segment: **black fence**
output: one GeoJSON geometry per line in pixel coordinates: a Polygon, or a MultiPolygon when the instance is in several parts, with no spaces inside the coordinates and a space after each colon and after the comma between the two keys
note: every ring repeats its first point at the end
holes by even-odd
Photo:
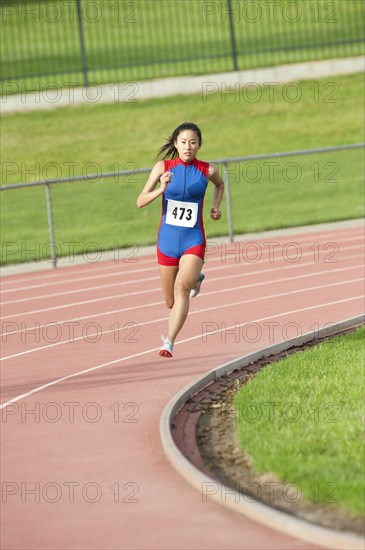
{"type": "Polygon", "coordinates": [[[51,83],[60,86],[76,86],[120,81],[141,80],[168,76],[201,74],[249,69],[257,67],[327,58],[363,55],[364,33],[364,0],[86,0],[2,0],[0,7],[1,15],[1,77],[2,93],[13,93],[41,88],[51,83]]]}

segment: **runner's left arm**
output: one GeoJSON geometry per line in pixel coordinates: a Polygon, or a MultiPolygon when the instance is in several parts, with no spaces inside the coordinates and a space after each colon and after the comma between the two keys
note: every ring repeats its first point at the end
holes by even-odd
{"type": "Polygon", "coordinates": [[[209,164],[208,179],[215,185],[214,190],[213,202],[211,210],[210,215],[213,220],[219,220],[222,214],[219,208],[223,197],[224,191],[224,182],[219,173],[217,166],[213,164],[209,164]]]}

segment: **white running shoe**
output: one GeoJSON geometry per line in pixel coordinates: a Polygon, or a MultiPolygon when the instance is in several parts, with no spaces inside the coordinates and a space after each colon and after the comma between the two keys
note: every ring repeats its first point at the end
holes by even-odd
{"type": "Polygon", "coordinates": [[[197,282],[197,286],[190,290],[190,297],[192,298],[196,297],[199,293],[200,291],[201,285],[205,278],[205,276],[203,272],[201,272],[198,277],[197,282]]]}
{"type": "Polygon", "coordinates": [[[172,357],[172,353],[173,345],[169,339],[164,337],[165,336],[161,336],[163,343],[163,345],[160,350],[159,353],[160,356],[171,358],[172,357]]]}

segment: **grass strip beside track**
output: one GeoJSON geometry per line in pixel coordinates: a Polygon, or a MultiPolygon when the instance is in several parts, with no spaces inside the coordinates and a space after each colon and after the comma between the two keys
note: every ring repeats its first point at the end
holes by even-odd
{"type": "MultiPolygon", "coordinates": [[[[102,250],[155,243],[162,204],[158,200],[141,211],[136,208],[135,201],[147,178],[134,173],[136,169],[152,166],[157,149],[177,124],[184,120],[193,120],[201,126],[203,134],[203,148],[199,158],[212,159],[329,146],[363,141],[363,75],[352,75],[297,83],[290,88],[284,86],[260,87],[260,97],[252,101],[257,89],[240,96],[216,94],[206,97],[202,95],[178,96],[133,103],[84,105],[47,111],[38,111],[4,117],[2,123],[2,185],[84,174],[130,170],[132,175],[94,181],[74,182],[52,186],[52,200],[57,251],[59,256],[93,250],[102,250]],[[298,101],[293,101],[293,94],[298,94],[298,101]]],[[[362,150],[268,160],[230,165],[234,230],[243,233],[362,217],[364,213],[363,188],[364,156],[362,150]]],[[[38,260],[50,256],[45,194],[41,187],[2,192],[1,199],[2,264],[38,260]]],[[[207,238],[227,234],[226,217],[218,224],[205,217],[207,238]]],[[[208,208],[212,198],[211,185],[205,203],[208,208]]]]}
{"type": "Polygon", "coordinates": [[[258,474],[269,472],[281,481],[296,484],[304,496],[310,500],[321,504],[345,508],[355,515],[365,514],[364,494],[365,490],[364,463],[364,433],[363,428],[364,406],[364,348],[365,326],[350,334],[339,336],[312,348],[295,354],[282,361],[267,366],[256,377],[237,392],[234,402],[237,424],[237,437],[240,446],[249,457],[254,471],[258,474]]]}

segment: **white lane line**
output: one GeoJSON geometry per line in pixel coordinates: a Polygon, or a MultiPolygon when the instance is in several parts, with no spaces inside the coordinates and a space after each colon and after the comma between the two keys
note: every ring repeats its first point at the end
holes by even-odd
{"type": "MultiPolygon", "coordinates": [[[[63,323],[66,327],[68,323],[89,319],[93,319],[104,316],[121,313],[138,309],[156,306],[164,304],[164,300],[150,303],[121,308],[104,312],[90,314],[60,321],[53,321],[50,323],[39,324],[26,328],[22,321],[22,328],[14,331],[14,326],[7,332],[0,332],[4,344],[4,337],[21,333],[25,334],[28,331],[40,330],[52,324],[59,323],[63,323]]],[[[330,271],[323,271],[276,279],[272,279],[268,281],[263,281],[252,284],[247,284],[234,287],[227,287],[227,284],[224,289],[216,290],[208,292],[204,291],[204,297],[217,294],[261,286],[269,285],[311,277],[317,277],[323,275],[332,275],[333,273],[346,272],[356,269],[363,268],[362,264],[357,264],[352,266],[344,268],[340,268],[330,271]]],[[[241,274],[233,275],[209,279],[209,283],[230,280],[246,276],[241,274]]],[[[142,291],[136,294],[149,293],[156,291],[161,291],[160,286],[146,291],[142,291]]],[[[283,271],[281,268],[274,268],[271,270],[265,272],[283,271]]],[[[117,297],[127,297],[133,294],[129,294],[117,295],[117,297]]],[[[260,274],[263,272],[252,272],[253,275],[260,274]]],[[[2,327],[9,323],[2,322],[2,327]]],[[[300,266],[292,266],[293,268],[300,266]]],[[[16,324],[11,322],[11,325],[16,324]]]]}
{"type": "Polygon", "coordinates": [[[27,286],[3,290],[2,294],[8,293],[17,292],[39,288],[45,287],[49,287],[53,285],[75,284],[73,283],[77,282],[82,282],[94,279],[105,279],[111,277],[118,277],[135,275],[141,273],[146,273],[146,271],[156,271],[156,263],[155,261],[152,267],[147,267],[122,271],[120,268],[118,271],[111,273],[81,277],[70,279],[53,281],[45,283],[36,284],[27,286]]]}
{"type": "MultiPolygon", "coordinates": [[[[230,303],[197,310],[190,311],[188,315],[193,315],[230,307],[236,307],[236,306],[285,296],[332,287],[350,284],[357,282],[363,281],[363,278],[358,278],[339,282],[300,289],[296,289],[292,291],[288,291],[237,302],[237,301],[230,303]]],[[[7,356],[2,357],[0,361],[4,361],[10,359],[43,350],[66,344],[72,344],[76,341],[79,341],[85,339],[84,335],[77,337],[73,337],[71,341],[69,339],[42,346],[7,356]]],[[[163,317],[135,324],[140,327],[168,320],[168,317],[163,317]]],[[[130,326],[125,326],[117,329],[114,328],[102,331],[102,335],[104,335],[130,329],[130,326]]],[[[101,336],[100,332],[96,332],[87,334],[90,339],[94,336],[101,336]]]]}
{"type": "MultiPolygon", "coordinates": [[[[2,294],[36,289],[53,285],[59,285],[72,284],[76,282],[82,282],[101,278],[104,280],[109,277],[120,277],[138,274],[139,273],[146,273],[146,271],[156,271],[157,267],[156,263],[151,267],[147,267],[136,269],[121,271],[105,274],[98,276],[89,276],[72,279],[68,279],[65,281],[53,281],[49,283],[44,283],[2,290],[2,294]]],[[[302,252],[300,247],[301,258],[307,256],[328,256],[340,252],[342,253],[355,248],[362,248],[363,244],[342,247],[335,251],[321,250],[314,250],[311,252],[302,252]]],[[[235,248],[234,253],[239,252],[236,246],[243,243],[226,243],[227,249],[224,254],[228,256],[233,256],[232,246],[235,248]]],[[[113,286],[113,284],[107,285],[88,287],[78,290],[83,292],[100,288],[105,288],[108,286],[113,286]]],[[[44,298],[52,296],[60,296],[68,292],[39,295],[39,298],[44,298]]],[[[221,261],[221,255],[215,258],[208,254],[209,262],[221,261]]],[[[254,262],[255,263],[264,263],[268,261],[266,257],[254,262]]],[[[287,244],[300,245],[290,240],[287,244]]],[[[275,261],[285,261],[285,258],[280,257],[275,261]]],[[[31,300],[36,298],[33,296],[24,300],[31,300]]],[[[123,281],[115,284],[129,284],[123,281]]],[[[270,252],[275,255],[275,248],[270,252]]],[[[14,303],[9,301],[1,304],[14,303]]],[[[254,263],[246,260],[248,264],[254,263]]],[[[352,243],[355,239],[349,239],[352,243]]],[[[253,241],[252,244],[260,244],[253,241]]],[[[270,245],[275,244],[274,240],[270,245]]],[[[72,293],[78,291],[69,291],[72,293]]],[[[276,250],[276,255],[279,253],[276,250]]],[[[16,300],[18,302],[23,300],[16,300]]],[[[270,254],[269,249],[267,252],[270,254]]],[[[337,241],[335,244],[339,244],[337,241]]],[[[320,243],[315,243],[319,245],[320,243]]]]}
{"type": "Polygon", "coordinates": [[[122,263],[127,265],[140,263],[147,264],[156,265],[156,253],[151,253],[150,255],[146,255],[136,258],[135,261],[125,261],[121,259],[119,261],[107,260],[102,260],[99,262],[103,265],[95,267],[97,262],[85,262],[80,269],[76,269],[75,266],[69,265],[60,268],[56,270],[54,269],[44,272],[32,272],[25,276],[17,279],[17,275],[11,275],[4,280],[3,284],[7,285],[23,283],[29,283],[29,279],[33,277],[40,281],[48,281],[43,284],[51,283],[58,284],[62,283],[65,276],[72,272],[72,275],[81,275],[87,272],[88,274],[91,272],[96,274],[95,277],[102,277],[104,276],[103,272],[109,272],[114,267],[120,271],[122,263]]]}
{"type": "MultiPolygon", "coordinates": [[[[31,301],[37,301],[43,299],[48,299],[50,298],[68,295],[77,294],[84,292],[107,289],[115,287],[123,286],[128,285],[133,285],[136,283],[136,279],[132,278],[131,280],[118,282],[119,283],[110,283],[102,285],[71,290],[43,295],[36,296],[32,296],[25,298],[6,301],[0,302],[0,305],[4,306],[5,305],[21,303],[31,301]]],[[[159,275],[154,276],[137,280],[142,283],[143,283],[160,279],[159,275]]]]}
{"type": "MultiPolygon", "coordinates": [[[[33,394],[65,381],[100,369],[111,365],[119,363],[154,352],[155,352],[161,348],[157,347],[135,354],[129,356],[123,357],[71,374],[54,380],[15,397],[0,405],[0,410],[12,404],[33,394]]],[[[335,305],[352,301],[365,297],[364,295],[322,304],[285,312],[278,314],[253,320],[250,320],[250,323],[256,323],[271,319],[302,312],[335,305]]],[[[198,335],[176,342],[175,346],[179,345],[214,334],[237,328],[239,326],[244,326],[247,322],[243,323],[237,324],[219,329],[217,329],[214,333],[210,332],[202,333],[198,335]]]]}
{"type": "MultiPolygon", "coordinates": [[[[89,281],[93,279],[105,279],[109,277],[121,277],[127,275],[134,275],[139,273],[143,273],[157,269],[156,261],[153,261],[151,267],[146,266],[136,269],[129,269],[129,264],[126,270],[122,271],[119,267],[110,274],[110,266],[107,273],[89,275],[82,277],[78,277],[71,279],[67,279],[67,284],[72,284],[78,282],[82,282],[89,281]]],[[[2,291],[3,294],[13,292],[18,292],[26,290],[31,290],[38,288],[49,287],[53,285],[62,285],[66,282],[63,280],[54,280],[44,283],[39,283],[16,288],[6,289],[2,291]]],[[[362,236],[357,238],[340,239],[336,242],[337,246],[347,242],[352,242],[362,240],[362,236]]],[[[249,241],[241,243],[226,243],[227,248],[241,244],[256,243],[256,241],[249,241]]],[[[216,261],[220,260],[220,256],[215,257],[209,254],[209,247],[208,252],[209,261],[216,261]]],[[[317,252],[323,255],[328,255],[328,250],[316,250],[318,251],[313,250],[313,253],[317,252]]],[[[279,241],[263,241],[262,244],[268,243],[272,246],[279,241]]],[[[302,248],[306,248],[307,241],[301,241],[300,245],[297,243],[302,248]]],[[[341,246],[341,252],[351,247],[341,246]]],[[[132,262],[123,262],[128,264],[137,263],[136,261],[132,262]]],[[[308,243],[313,245],[313,241],[308,241],[308,243]]],[[[319,248],[320,243],[316,242],[319,248]]],[[[287,242],[291,243],[294,241],[289,241],[287,242]]]]}
{"type": "MultiPolygon", "coordinates": [[[[298,227],[298,233],[293,234],[272,236],[263,234],[236,242],[246,243],[249,242],[281,242],[291,238],[291,242],[295,239],[299,239],[303,238],[303,243],[313,243],[313,238],[316,237],[315,242],[322,242],[333,237],[338,242],[342,242],[363,239],[363,226],[349,228],[342,228],[324,231],[317,231],[314,228],[312,233],[304,232],[300,232],[301,227],[298,227]],[[352,233],[355,236],[351,237],[352,233]]],[[[76,266],[67,266],[63,269],[57,272],[53,271],[49,271],[45,273],[37,273],[36,280],[53,280],[58,276],[61,280],[56,283],[62,283],[67,269],[71,267],[73,275],[74,274],[83,274],[88,269],[88,265],[84,264],[80,269],[73,269],[72,268],[76,266]]],[[[114,263],[118,269],[121,263],[133,263],[130,261],[126,262],[124,258],[116,262],[112,259],[102,260],[103,265],[95,267],[95,263],[92,263],[94,273],[101,273],[104,271],[109,271],[114,263]],[[113,262],[112,266],[110,264],[113,262]]],[[[3,285],[9,285],[15,282],[20,283],[29,282],[29,276],[27,275],[14,281],[17,275],[13,275],[2,282],[3,285]]],[[[137,258],[138,262],[141,260],[147,263],[156,263],[155,252],[150,253],[137,258]]],[[[212,239],[207,240],[208,245],[218,244],[212,239]]]]}
{"type": "MultiPolygon", "coordinates": [[[[103,297],[77,302],[73,302],[56,306],[7,315],[1,317],[2,320],[15,318],[33,314],[40,313],[62,309],[69,308],[76,306],[100,302],[110,300],[138,295],[162,290],[159,286],[151,289],[132,292],[103,297]]],[[[280,271],[284,271],[293,269],[297,269],[308,266],[313,266],[313,262],[306,262],[299,264],[293,264],[269,269],[253,271],[244,273],[241,272],[237,274],[214,278],[209,278],[209,282],[213,282],[230,279],[248,277],[254,275],[260,275],[280,271]]],[[[319,272],[313,272],[305,276],[309,276],[323,274],[330,274],[339,271],[344,271],[356,268],[363,267],[363,263],[348,267],[319,272]]],[[[342,259],[345,261],[358,258],[363,258],[362,254],[355,254],[342,259]]],[[[228,264],[215,269],[214,271],[222,270],[232,268],[231,264],[228,264]]]]}
{"type": "MultiPolygon", "coordinates": [[[[28,328],[25,328],[25,326],[18,330],[11,330],[7,332],[1,333],[0,331],[0,335],[2,339],[2,343],[5,343],[5,336],[12,336],[21,333],[25,335],[26,332],[33,332],[42,329],[51,325],[60,324],[67,326],[76,321],[84,320],[89,319],[94,319],[97,317],[105,316],[130,311],[134,311],[138,309],[144,309],[148,307],[152,307],[157,306],[164,304],[164,301],[159,301],[146,304],[140,304],[142,305],[128,307],[101,313],[99,314],[94,314],[68,319],[61,321],[53,321],[49,323],[42,324],[38,324],[28,328]]],[[[159,286],[158,288],[152,290],[161,290],[159,286]]],[[[151,293],[151,290],[147,291],[151,293]]],[[[9,323],[3,323],[4,325],[9,323]]]]}
{"type": "Polygon", "coordinates": [[[22,316],[51,311],[62,309],[67,309],[76,306],[84,305],[93,303],[97,303],[103,301],[114,300],[118,298],[137,296],[148,293],[156,292],[157,291],[161,291],[161,287],[154,287],[156,288],[144,290],[115,295],[77,302],[64,304],[57,306],[53,306],[48,308],[44,308],[36,310],[27,311],[1,317],[2,320],[7,319],[11,319],[22,316]]]}

